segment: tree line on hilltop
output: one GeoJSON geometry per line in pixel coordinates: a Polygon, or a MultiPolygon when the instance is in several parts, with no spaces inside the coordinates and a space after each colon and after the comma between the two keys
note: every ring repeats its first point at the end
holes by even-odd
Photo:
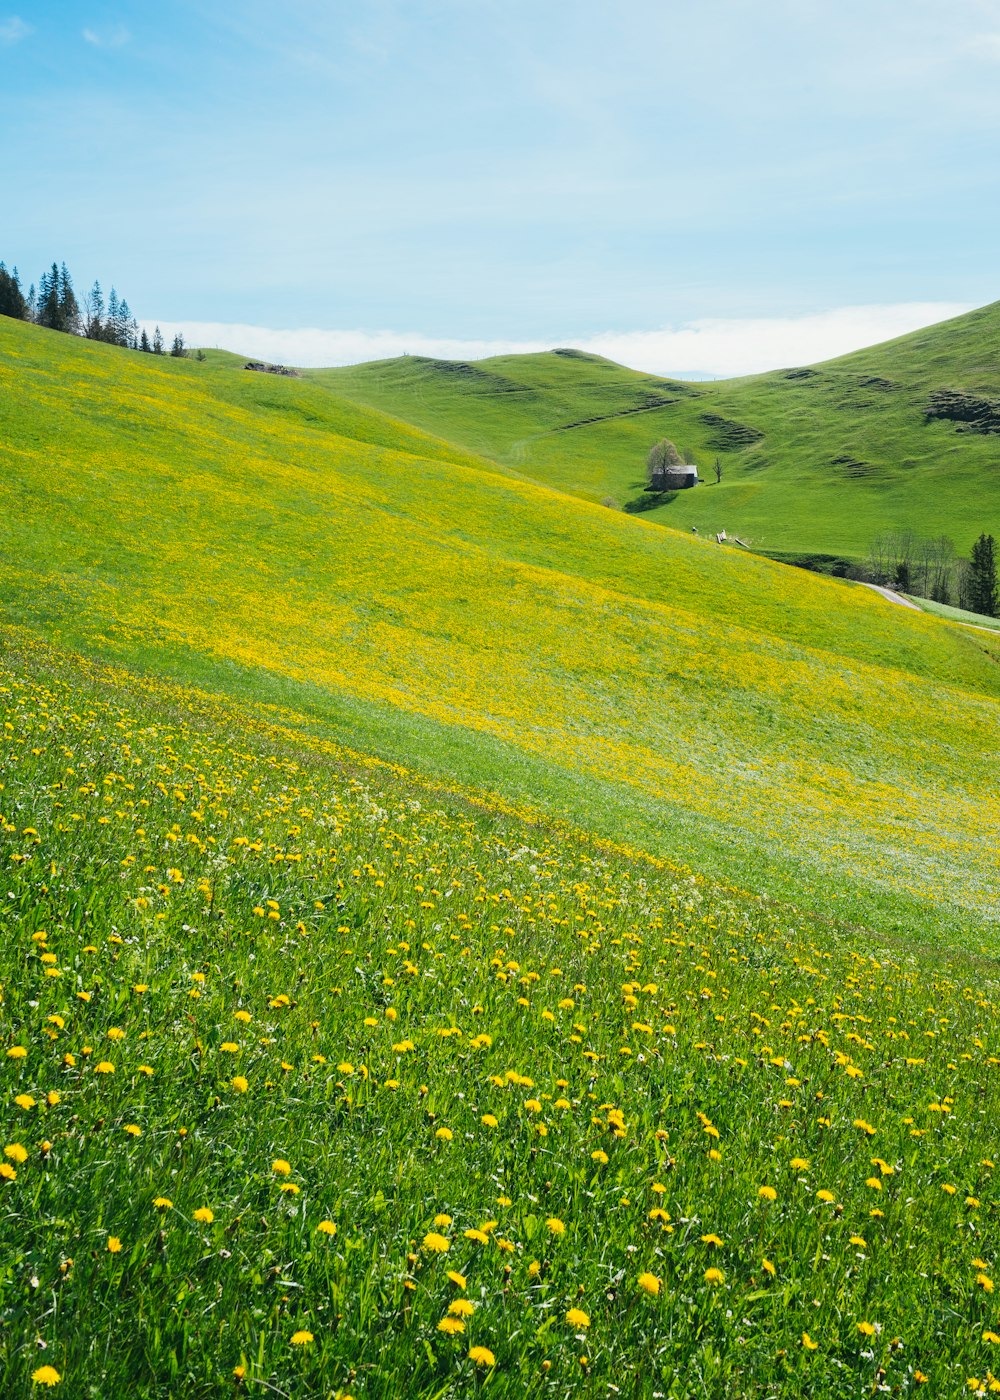
{"type": "Polygon", "coordinates": [[[0,260],[0,314],[35,324],[49,329],[148,353],[184,357],[187,353],[182,335],[178,333],[167,352],[159,326],[155,328],[152,338],[139,325],[126,300],[112,287],[106,302],[100,284],[97,280],[81,304],[75,292],[72,279],[65,263],[53,265],[25,292],[16,266],[10,272],[0,260]]]}

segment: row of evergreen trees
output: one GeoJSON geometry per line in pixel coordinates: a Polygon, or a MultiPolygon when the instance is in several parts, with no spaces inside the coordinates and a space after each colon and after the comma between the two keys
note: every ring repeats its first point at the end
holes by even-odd
{"type": "MultiPolygon", "coordinates": [[[[58,265],[54,262],[39,280],[37,287],[33,284],[24,292],[16,266],[10,272],[0,260],[0,314],[33,323],[46,328],[153,354],[167,354],[159,327],[155,328],[152,340],[138,323],[124,298],[120,298],[113,286],[106,303],[100,284],[96,281],[81,306],[65,263],[58,265]]],[[[176,357],[186,356],[183,335],[177,334],[168,353],[176,357]]]]}

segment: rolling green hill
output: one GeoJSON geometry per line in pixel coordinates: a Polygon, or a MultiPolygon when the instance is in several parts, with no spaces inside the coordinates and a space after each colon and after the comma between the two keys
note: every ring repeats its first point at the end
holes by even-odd
{"type": "Polygon", "coordinates": [[[643,495],[645,452],[662,435],[672,438],[709,483],[654,509],[648,518],[705,534],[725,529],[761,552],[862,557],[878,532],[907,526],[928,537],[948,533],[962,553],[982,530],[1000,530],[1000,302],[962,317],[820,365],[727,381],[687,384],[646,375],[577,351],[497,358],[466,364],[409,357],[348,368],[310,372],[312,378],[358,401],[385,410],[541,481],[595,502],[610,497],[623,506],[643,495]],[[967,416],[927,419],[931,396],[945,390],[964,396],[940,401],[939,411],[967,416]],[[711,467],[717,456],[723,465],[723,481],[716,486],[711,467]]]}
{"type": "Polygon", "coordinates": [[[867,591],[806,576],[516,478],[427,434],[335,396],[321,383],[246,373],[231,357],[163,362],[0,320],[0,575],[5,615],[67,645],[242,694],[289,701],[353,747],[565,816],[583,828],[683,860],[746,885],[903,927],[974,926],[995,919],[997,800],[989,763],[1000,714],[997,640],[890,606],[867,591]]]}
{"type": "Polygon", "coordinates": [[[0,319],[0,1245],[0,1368],[9,1394],[199,1400],[264,1393],[313,1400],[552,1400],[580,1396],[848,1400],[883,1389],[956,1398],[994,1385],[1000,1010],[996,736],[1000,729],[1000,638],[555,491],[308,380],[247,373],[236,359],[158,360],[0,319]]]}

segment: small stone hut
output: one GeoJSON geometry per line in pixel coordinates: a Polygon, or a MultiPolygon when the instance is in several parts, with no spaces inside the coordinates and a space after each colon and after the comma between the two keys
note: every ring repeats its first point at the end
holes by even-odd
{"type": "Polygon", "coordinates": [[[694,487],[699,481],[697,466],[688,464],[672,464],[655,467],[650,474],[649,489],[656,491],[675,491],[694,487]]]}

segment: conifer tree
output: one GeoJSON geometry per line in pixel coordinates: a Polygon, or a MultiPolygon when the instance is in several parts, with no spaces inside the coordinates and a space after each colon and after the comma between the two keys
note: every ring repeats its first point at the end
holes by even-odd
{"type": "Polygon", "coordinates": [[[22,320],[28,319],[28,305],[21,288],[19,276],[16,267],[9,273],[3,262],[0,262],[0,314],[22,320]]]}
{"type": "Polygon", "coordinates": [[[38,286],[36,320],[39,325],[50,329],[61,330],[59,298],[59,270],[57,264],[53,263],[50,270],[42,274],[38,286]]]}
{"type": "Polygon", "coordinates": [[[183,336],[179,331],[175,336],[172,343],[170,354],[173,357],[186,357],[187,353],[184,342],[183,336]]]}
{"type": "Polygon", "coordinates": [[[138,349],[145,353],[150,353],[152,348],[149,339],[146,329],[142,328],[138,349]]]}
{"type": "Polygon", "coordinates": [[[162,355],[164,352],[164,344],[161,331],[158,325],[155,327],[152,345],[152,352],[157,355],[162,355]]]}
{"type": "Polygon", "coordinates": [[[969,606],[971,610],[985,616],[997,617],[997,579],[995,542],[993,536],[982,533],[971,551],[968,585],[969,606]]]}
{"type": "Polygon", "coordinates": [[[80,328],[80,310],[73,286],[72,279],[64,262],[59,271],[59,324],[58,329],[71,334],[79,334],[80,328]]]}
{"type": "Polygon", "coordinates": [[[99,283],[96,279],[85,301],[83,324],[83,332],[86,337],[92,339],[103,339],[104,302],[103,294],[99,283]]]}

